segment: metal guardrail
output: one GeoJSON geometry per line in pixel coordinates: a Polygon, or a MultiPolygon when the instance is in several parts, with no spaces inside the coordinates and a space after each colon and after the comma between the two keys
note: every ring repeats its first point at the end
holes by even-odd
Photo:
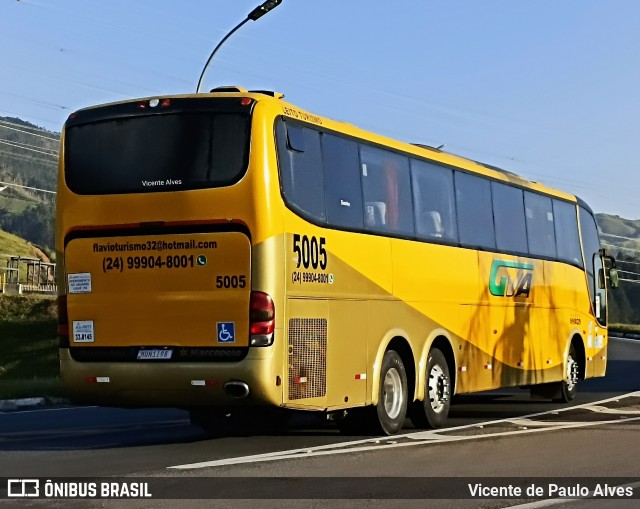
{"type": "Polygon", "coordinates": [[[21,294],[28,293],[55,294],[57,291],[56,278],[56,263],[45,262],[38,258],[25,257],[14,255],[0,255],[0,258],[4,258],[6,262],[5,266],[0,268],[0,291],[4,294],[21,294]]]}
{"type": "Polygon", "coordinates": [[[640,333],[630,332],[624,332],[620,330],[613,328],[609,328],[609,335],[612,336],[629,339],[640,340],[640,333]]]}

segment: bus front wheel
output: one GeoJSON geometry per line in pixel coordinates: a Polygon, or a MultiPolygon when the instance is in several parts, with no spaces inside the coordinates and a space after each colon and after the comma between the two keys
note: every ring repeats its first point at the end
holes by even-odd
{"type": "Polygon", "coordinates": [[[566,368],[565,379],[558,383],[559,395],[553,398],[553,401],[567,403],[573,400],[577,393],[577,388],[579,377],[579,366],[577,358],[576,350],[573,344],[571,344],[567,359],[566,368]]]}
{"type": "Polygon", "coordinates": [[[400,355],[395,350],[388,350],[384,355],[381,368],[379,394],[378,402],[375,407],[379,428],[384,434],[393,435],[401,430],[406,416],[408,396],[408,388],[406,372],[400,355]]]}
{"type": "Polygon", "coordinates": [[[451,381],[449,369],[446,359],[442,351],[437,348],[433,348],[429,353],[427,361],[425,388],[425,393],[422,401],[416,401],[412,404],[411,411],[411,420],[416,427],[423,428],[439,428],[445,424],[449,411],[451,395],[451,381]]]}

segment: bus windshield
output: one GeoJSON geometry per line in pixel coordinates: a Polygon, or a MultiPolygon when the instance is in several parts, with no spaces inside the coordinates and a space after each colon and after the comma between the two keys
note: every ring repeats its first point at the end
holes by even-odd
{"type": "Polygon", "coordinates": [[[137,115],[69,125],[66,132],[65,163],[65,176],[67,185],[74,193],[90,195],[157,192],[216,187],[230,185],[238,181],[246,171],[248,158],[250,114],[201,112],[189,112],[137,115]]]}

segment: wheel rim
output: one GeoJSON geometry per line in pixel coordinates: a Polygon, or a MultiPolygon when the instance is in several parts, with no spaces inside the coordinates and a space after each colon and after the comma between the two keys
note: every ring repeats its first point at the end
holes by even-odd
{"type": "Polygon", "coordinates": [[[435,364],[429,372],[428,391],[429,399],[432,410],[437,413],[441,412],[445,407],[449,397],[449,386],[448,379],[440,365],[435,364]]]}
{"type": "Polygon", "coordinates": [[[385,376],[383,386],[383,402],[386,414],[392,419],[395,419],[400,414],[403,402],[403,392],[401,376],[395,368],[388,370],[385,376]]]}
{"type": "Polygon", "coordinates": [[[578,382],[578,364],[570,353],[567,360],[567,389],[572,392],[576,386],[578,382]]]}

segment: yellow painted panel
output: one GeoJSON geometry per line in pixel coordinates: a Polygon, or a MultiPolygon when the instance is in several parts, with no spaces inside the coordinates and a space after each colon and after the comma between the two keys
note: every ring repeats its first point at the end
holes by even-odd
{"type": "Polygon", "coordinates": [[[147,236],[126,236],[95,238],[78,238],[70,241],[65,251],[68,286],[68,311],[72,345],[93,346],[164,345],[169,346],[246,346],[248,342],[248,319],[250,282],[250,245],[247,237],[240,233],[199,233],[147,236]],[[77,342],[73,333],[74,323],[85,322],[85,329],[92,327],[94,332],[92,342],[82,338],[77,342]],[[228,324],[220,330],[218,323],[228,324]],[[218,337],[219,330],[223,337],[218,337]]]}

